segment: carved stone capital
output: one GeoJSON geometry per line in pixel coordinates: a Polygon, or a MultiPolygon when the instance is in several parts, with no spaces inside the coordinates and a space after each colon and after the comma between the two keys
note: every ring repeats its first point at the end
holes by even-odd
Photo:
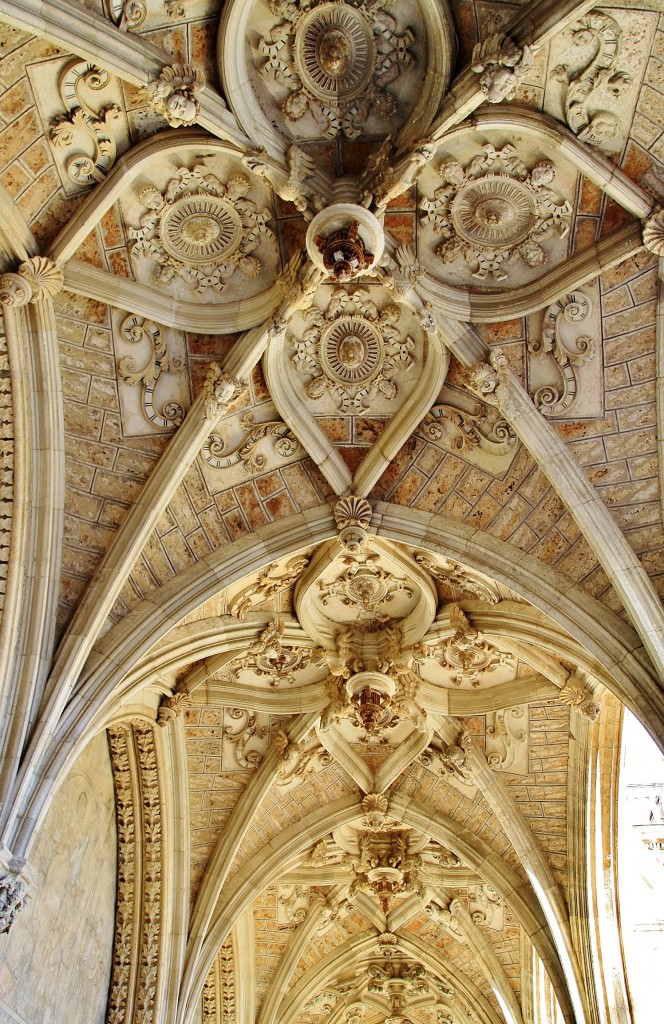
{"type": "Polygon", "coordinates": [[[204,385],[204,391],[206,398],[206,417],[211,420],[215,420],[226,412],[231,402],[239,396],[245,387],[244,382],[223,372],[217,363],[213,363],[208,370],[204,385]]]}
{"type": "Polygon", "coordinates": [[[53,260],[43,256],[37,256],[28,259],[19,265],[18,272],[28,284],[32,292],[31,302],[35,302],[46,297],[55,295],[62,289],[64,280],[62,271],[53,260]]]}
{"type": "Polygon", "coordinates": [[[8,272],[0,275],[0,305],[7,307],[13,307],[17,308],[26,305],[32,298],[32,291],[28,282],[21,276],[17,273],[8,272]]]}
{"type": "Polygon", "coordinates": [[[26,905],[30,897],[27,891],[26,881],[18,872],[7,870],[0,875],[0,933],[4,933],[9,931],[17,915],[26,905]]]}
{"type": "Polygon", "coordinates": [[[192,705],[192,699],[190,694],[185,691],[177,691],[171,695],[163,698],[159,707],[157,723],[160,727],[167,727],[170,722],[180,717],[183,713],[184,709],[192,705]]]}
{"type": "Polygon", "coordinates": [[[205,87],[205,77],[203,71],[191,65],[174,64],[163,68],[159,76],[147,86],[147,92],[154,109],[165,118],[171,127],[187,126],[195,123],[199,115],[200,105],[196,96],[205,87]]]}
{"type": "Polygon", "coordinates": [[[8,272],[0,276],[0,304],[7,306],[23,306],[29,302],[35,303],[47,297],[53,296],[61,290],[63,285],[63,275],[62,271],[53,260],[42,256],[36,256],[28,259],[19,265],[16,273],[8,272]]]}
{"type": "Polygon", "coordinates": [[[644,246],[659,257],[664,256],[664,209],[659,208],[654,211],[651,217],[644,221],[642,237],[644,246]]]}
{"type": "Polygon", "coordinates": [[[582,684],[574,681],[574,677],[571,677],[567,684],[559,693],[559,698],[562,703],[574,708],[581,714],[592,722],[597,720],[601,711],[601,706],[600,702],[596,700],[590,690],[582,684]]]}

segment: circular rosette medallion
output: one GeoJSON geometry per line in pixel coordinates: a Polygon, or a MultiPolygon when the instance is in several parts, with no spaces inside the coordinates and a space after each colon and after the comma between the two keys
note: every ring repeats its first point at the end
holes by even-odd
{"type": "Polygon", "coordinates": [[[374,68],[375,54],[372,28],[363,15],[358,11],[345,5],[331,3],[317,7],[302,19],[298,27],[295,40],[295,64],[304,86],[313,96],[327,104],[344,103],[354,99],[362,93],[370,83],[374,68]]]}
{"type": "Polygon", "coordinates": [[[239,247],[242,237],[242,222],[232,205],[222,198],[201,195],[184,197],[165,210],[161,223],[161,243],[170,255],[187,263],[217,263],[234,253],[239,247]]]}
{"type": "Polygon", "coordinates": [[[323,331],[320,347],[321,361],[325,373],[330,377],[345,385],[366,385],[380,373],[383,362],[383,344],[377,329],[368,321],[361,317],[348,315],[340,317],[323,331]]]}
{"type": "Polygon", "coordinates": [[[467,242],[488,249],[507,249],[519,244],[527,238],[535,226],[537,218],[534,198],[526,185],[503,176],[491,175],[467,183],[459,191],[450,208],[451,220],[458,235],[467,242]]]}

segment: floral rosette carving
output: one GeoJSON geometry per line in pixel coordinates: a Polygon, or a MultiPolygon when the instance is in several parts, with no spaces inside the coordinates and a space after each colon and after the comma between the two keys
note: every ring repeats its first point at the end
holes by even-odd
{"type": "Polygon", "coordinates": [[[258,50],[264,61],[260,70],[262,76],[288,92],[280,107],[288,122],[295,123],[310,112],[324,137],[332,138],[341,133],[350,139],[358,136],[364,123],[372,114],[387,122],[397,113],[397,101],[386,87],[415,63],[411,48],[416,38],[408,27],[401,35],[397,29],[397,22],[385,8],[384,0],[318,2],[310,0],[267,0],[272,14],[279,19],[268,35],[259,39],[258,50]]]}
{"type": "Polygon", "coordinates": [[[352,295],[343,288],[334,290],[325,313],[317,306],[311,306],[303,315],[311,325],[304,332],[301,338],[291,337],[292,358],[298,372],[309,377],[304,386],[307,396],[315,400],[327,392],[333,396],[341,412],[364,412],[378,393],[389,400],[397,396],[400,387],[394,377],[400,371],[409,371],[414,365],[412,354],[416,343],[409,337],[402,338],[397,325],[401,316],[398,307],[391,303],[380,310],[370,298],[368,289],[357,289],[352,295]]]}
{"type": "Polygon", "coordinates": [[[435,251],[446,264],[462,261],[469,265],[475,278],[484,280],[491,276],[498,282],[506,279],[508,266],[521,258],[532,269],[543,266],[549,257],[540,242],[553,234],[565,238],[570,228],[571,206],[549,187],[555,178],[556,170],[551,160],[541,160],[529,171],[510,144],[498,149],[487,143],[480,155],[473,158],[465,168],[454,158],[446,159],[438,169],[444,184],[435,191],[433,198],[423,197],[419,207],[425,212],[422,221],[445,239],[435,251]]]}
{"type": "Polygon", "coordinates": [[[129,236],[134,240],[131,250],[133,257],[148,257],[159,265],[154,276],[158,285],[167,285],[178,275],[201,295],[209,288],[221,293],[232,275],[238,270],[247,278],[255,278],[261,271],[261,260],[254,254],[263,238],[274,240],[274,234],[267,225],[271,214],[267,208],[260,210],[247,196],[250,189],[250,180],[243,174],[232,175],[225,184],[205,166],[200,165],[191,170],[181,167],[163,192],[153,186],[143,188],[138,197],[147,210],[140,218],[140,227],[129,229],[129,236]]]}

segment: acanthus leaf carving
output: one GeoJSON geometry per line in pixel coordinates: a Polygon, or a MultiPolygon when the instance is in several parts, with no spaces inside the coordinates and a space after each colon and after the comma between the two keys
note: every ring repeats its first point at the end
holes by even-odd
{"type": "Polygon", "coordinates": [[[464,168],[456,158],[445,159],[438,169],[444,184],[436,190],[432,199],[425,197],[419,202],[424,214],[422,221],[445,239],[435,251],[445,264],[462,260],[470,267],[475,278],[484,280],[491,275],[497,282],[507,279],[509,265],[520,257],[531,269],[541,267],[548,261],[548,255],[540,242],[555,232],[562,238],[568,234],[572,209],[568,200],[558,197],[550,187],[556,175],[555,165],[548,159],[539,161],[530,171],[517,155],[513,145],[508,144],[500,148],[485,143],[482,155],[477,155],[464,168]]]}
{"type": "Polygon", "coordinates": [[[155,110],[165,118],[170,126],[175,128],[194,124],[199,115],[200,106],[197,96],[205,87],[205,77],[201,69],[187,64],[176,64],[162,68],[161,73],[146,88],[147,95],[155,110]]]}
{"type": "Polygon", "coordinates": [[[58,115],[51,124],[50,139],[54,146],[65,149],[74,148],[78,139],[88,148],[92,146],[93,152],[91,156],[83,149],[76,149],[65,165],[68,176],[76,185],[89,185],[103,180],[115,162],[117,154],[116,142],[110,126],[122,115],[118,104],[108,104],[96,112],[85,99],[85,91],[101,91],[109,84],[110,77],[107,71],[95,64],[76,59],[65,67],[60,77],[59,88],[61,99],[68,113],[58,115]]]}

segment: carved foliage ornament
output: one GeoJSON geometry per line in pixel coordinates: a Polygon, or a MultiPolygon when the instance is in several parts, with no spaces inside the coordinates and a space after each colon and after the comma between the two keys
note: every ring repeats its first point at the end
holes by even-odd
{"type": "Polygon", "coordinates": [[[199,114],[200,108],[197,95],[205,87],[205,77],[201,70],[190,65],[177,65],[165,66],[159,76],[146,87],[146,92],[156,111],[163,116],[172,128],[194,124],[199,114]]]}
{"type": "Polygon", "coordinates": [[[292,336],[293,360],[297,371],[309,377],[304,389],[310,398],[317,399],[327,391],[334,397],[340,410],[363,413],[377,393],[391,400],[398,394],[398,384],[393,378],[397,372],[410,370],[414,364],[412,355],[415,345],[410,337],[402,338],[397,326],[400,315],[397,305],[388,304],[380,311],[370,297],[367,289],[358,289],[352,293],[341,288],[335,289],[325,312],[313,305],[303,314],[311,326],[304,331],[301,339],[292,336]]]}
{"type": "MultiPolygon", "coordinates": [[[[478,403],[472,412],[448,401],[434,405],[418,428],[417,433],[424,438],[447,449],[455,454],[466,456],[479,449],[490,456],[499,457],[511,454],[516,444],[516,435],[507,421],[495,413],[491,408],[478,403]]],[[[447,392],[451,398],[453,392],[449,388],[447,392]]]]}
{"type": "Polygon", "coordinates": [[[60,96],[68,113],[57,116],[52,123],[50,135],[51,143],[60,148],[74,148],[74,152],[66,161],[66,171],[72,181],[79,185],[88,185],[103,180],[115,162],[116,156],[116,145],[111,128],[112,122],[120,117],[121,111],[117,104],[110,104],[97,111],[85,100],[85,91],[100,91],[109,84],[110,78],[108,72],[96,65],[84,61],[76,60],[66,66],[62,73],[59,84],[60,96]],[[92,148],[92,156],[84,150],[92,148]]]}
{"type": "Polygon", "coordinates": [[[488,143],[483,148],[483,155],[476,156],[465,168],[455,159],[449,158],[440,165],[439,173],[445,184],[434,192],[433,199],[423,198],[420,205],[425,212],[422,223],[431,225],[435,233],[442,234],[445,240],[436,251],[444,264],[463,260],[473,268],[473,276],[483,281],[490,275],[499,282],[507,277],[506,267],[520,257],[533,269],[544,265],[549,258],[539,242],[553,232],[564,238],[569,230],[571,207],[568,201],[558,198],[550,187],[557,173],[551,161],[543,159],[529,171],[510,144],[498,149],[488,143]]]}
{"type": "Polygon", "coordinates": [[[589,54],[580,70],[571,72],[568,64],[560,64],[552,70],[551,77],[567,85],[565,101],[565,117],[569,126],[580,140],[601,146],[619,134],[620,118],[606,106],[620,97],[631,81],[632,75],[616,67],[620,54],[622,32],[616,20],[604,12],[591,11],[571,28],[572,45],[589,54]]]}
{"type": "Polygon", "coordinates": [[[261,271],[261,261],[253,254],[263,238],[273,239],[275,234],[266,226],[271,214],[268,209],[258,210],[255,203],[246,198],[250,188],[249,178],[241,174],[231,176],[225,184],[205,166],[199,165],[192,170],[180,168],[162,192],[152,185],[139,192],[139,200],[148,210],[140,219],[140,228],[129,228],[129,237],[135,240],[131,247],[132,255],[150,258],[159,265],[154,280],[161,285],[168,284],[179,274],[199,295],[211,288],[221,293],[230,277],[238,270],[247,278],[255,278],[261,271]]]}
{"type": "Polygon", "coordinates": [[[437,580],[458,590],[460,595],[466,593],[484,602],[495,605],[500,599],[500,593],[494,584],[475,577],[464,567],[448,559],[443,559],[442,564],[432,559],[430,555],[419,552],[414,555],[416,563],[437,580]]]}
{"type": "Polygon", "coordinates": [[[289,646],[282,641],[285,625],[282,619],[276,618],[263,629],[258,640],[250,646],[247,653],[237,658],[224,669],[225,676],[235,681],[239,670],[248,670],[261,677],[265,677],[270,687],[276,689],[284,679],[291,685],[295,682],[295,672],[322,658],[322,649],[289,646]]]}
{"type": "Polygon", "coordinates": [[[269,36],[259,39],[258,51],[265,60],[260,73],[288,92],[281,109],[288,121],[297,122],[308,112],[312,114],[323,135],[331,139],[341,132],[351,139],[359,135],[362,125],[372,113],[386,121],[395,115],[398,103],[386,87],[415,62],[410,48],[415,39],[409,28],[400,36],[395,19],[385,9],[384,0],[320,2],[316,0],[267,0],[272,13],[282,20],[273,27],[269,36]]]}
{"type": "Polygon", "coordinates": [[[320,581],[319,586],[323,605],[328,605],[333,598],[339,600],[341,604],[355,612],[364,629],[370,630],[381,626],[390,619],[390,615],[378,611],[379,607],[392,601],[397,594],[402,592],[410,597],[413,592],[407,580],[397,577],[377,564],[377,556],[368,556],[361,562],[351,557],[344,558],[343,562],[347,567],[346,571],[335,581],[327,583],[320,581]]]}
{"type": "Polygon", "coordinates": [[[13,872],[4,872],[0,878],[0,934],[4,933],[9,931],[17,915],[26,905],[30,897],[27,892],[25,880],[13,872]]]}
{"type": "Polygon", "coordinates": [[[469,683],[473,687],[479,687],[484,674],[492,672],[501,665],[516,661],[513,656],[494,648],[470,622],[458,604],[452,604],[449,609],[450,625],[455,628],[452,637],[444,643],[428,646],[429,655],[440,658],[442,664],[451,671],[454,684],[460,686],[464,683],[469,683]]]}

